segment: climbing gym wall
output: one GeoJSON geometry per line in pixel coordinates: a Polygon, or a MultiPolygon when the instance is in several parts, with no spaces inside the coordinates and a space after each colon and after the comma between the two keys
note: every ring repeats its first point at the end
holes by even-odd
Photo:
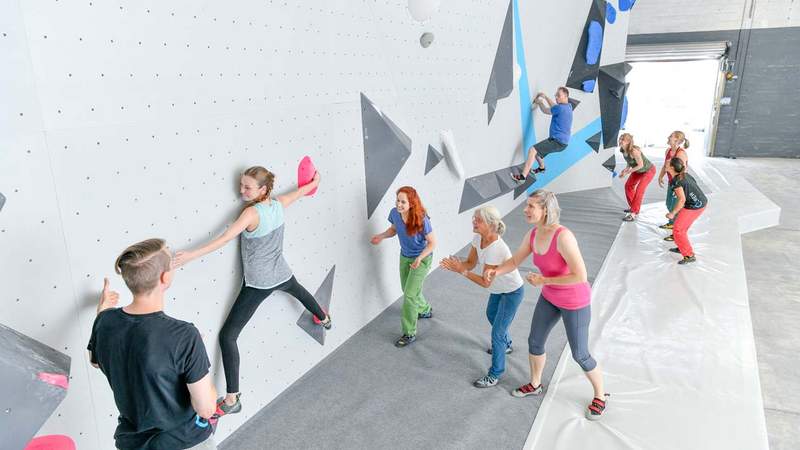
{"type": "MultiPolygon", "coordinates": [[[[103,277],[109,277],[124,306],[131,297],[112,268],[114,259],[127,245],[152,236],[166,238],[173,251],[193,248],[219,234],[240,211],[238,175],[250,165],[263,165],[275,173],[277,193],[296,187],[298,164],[307,155],[321,175],[320,190],[287,209],[285,255],[298,280],[330,308],[334,329],[323,333],[296,301],[278,292],[264,302],[239,339],[245,412],[222,420],[217,439],[221,440],[399,297],[396,241],[370,246],[369,236],[386,228],[396,188],[408,184],[420,191],[439,239],[439,257],[456,251],[470,240],[472,208],[490,201],[506,213],[522,200],[524,191],[543,186],[561,192],[608,186],[612,177],[602,163],[609,158],[624,101],[624,52],[628,15],[613,1],[536,2],[498,1],[245,1],[225,4],[209,2],[24,2],[13,0],[0,5],[0,62],[4,68],[0,88],[0,284],[1,323],[72,358],[67,395],[38,434],[68,434],[81,449],[110,449],[118,411],[104,375],[88,364],[85,350],[103,277]],[[557,87],[569,83],[575,106],[572,139],[564,151],[547,155],[548,172],[518,187],[507,174],[524,161],[525,148],[546,137],[550,118],[528,106],[539,90],[553,97],[557,87]]],[[[218,389],[224,386],[216,336],[241,283],[238,247],[233,243],[179,270],[165,302],[168,315],[195,323],[205,339],[218,389]]]]}

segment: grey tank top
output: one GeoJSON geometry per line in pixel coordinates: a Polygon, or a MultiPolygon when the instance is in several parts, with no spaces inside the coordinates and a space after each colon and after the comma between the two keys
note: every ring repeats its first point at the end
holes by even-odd
{"type": "Polygon", "coordinates": [[[293,274],[283,256],[284,224],[284,215],[282,203],[271,199],[269,203],[259,203],[254,205],[259,215],[259,226],[252,232],[245,230],[241,236],[241,253],[243,269],[244,282],[246,286],[262,289],[269,289],[281,284],[290,279],[293,274]]]}

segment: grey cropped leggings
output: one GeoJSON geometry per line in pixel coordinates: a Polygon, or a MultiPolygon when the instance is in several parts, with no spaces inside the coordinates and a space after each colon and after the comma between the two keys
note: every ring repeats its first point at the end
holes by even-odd
{"type": "Polygon", "coordinates": [[[537,356],[545,354],[545,343],[550,332],[561,317],[565,326],[567,337],[573,358],[585,372],[591,371],[596,367],[597,363],[591,356],[588,349],[588,331],[591,315],[591,305],[575,310],[570,310],[559,308],[540,295],[533,316],[528,341],[530,354],[537,356]]]}

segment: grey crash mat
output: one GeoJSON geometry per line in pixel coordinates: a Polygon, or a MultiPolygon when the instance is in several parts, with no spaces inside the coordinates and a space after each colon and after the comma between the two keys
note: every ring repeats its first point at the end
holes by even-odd
{"type": "MultiPolygon", "coordinates": [[[[254,416],[221,444],[220,449],[360,449],[369,448],[408,449],[521,448],[537,413],[542,398],[515,399],[509,391],[528,381],[527,337],[538,290],[529,285],[511,330],[515,352],[507,358],[507,371],[497,387],[486,389],[474,389],[472,382],[487,372],[491,358],[486,352],[490,342],[490,327],[485,317],[487,292],[460,276],[437,269],[427,279],[424,292],[434,309],[434,318],[420,321],[417,342],[405,349],[396,349],[392,344],[399,335],[401,299],[393,304],[254,416]]],[[[596,276],[620,226],[622,202],[609,188],[558,195],[562,208],[562,223],[574,231],[579,241],[591,280],[596,276]]],[[[515,249],[530,226],[525,223],[521,205],[505,217],[508,231],[504,239],[515,249]]],[[[550,357],[543,382],[548,383],[566,341],[563,327],[557,324],[550,336],[546,349],[550,357]]]]}

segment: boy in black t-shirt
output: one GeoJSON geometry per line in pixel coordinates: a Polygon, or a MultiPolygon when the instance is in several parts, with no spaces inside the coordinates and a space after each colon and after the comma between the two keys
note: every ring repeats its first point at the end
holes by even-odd
{"type": "Polygon", "coordinates": [[[681,254],[684,258],[677,263],[683,265],[697,261],[688,237],[688,230],[691,225],[703,212],[709,200],[700,189],[693,177],[686,172],[686,166],[680,158],[673,158],[666,168],[672,177],[669,187],[675,194],[677,199],[672,210],[667,213],[666,217],[671,220],[675,220],[673,227],[674,242],[678,246],[669,250],[681,254]]]}
{"type": "Polygon", "coordinates": [[[163,240],[151,239],[129,246],[116,260],[115,269],[123,278],[133,295],[132,303],[122,308],[114,308],[120,295],[110,289],[106,278],[88,346],[92,365],[102,370],[110,384],[119,413],[118,424],[114,436],[117,448],[124,450],[133,449],[164,450],[187,449],[216,449],[211,436],[215,423],[216,393],[209,371],[210,364],[199,332],[192,324],[169,317],[163,312],[164,294],[172,282],[171,256],[163,240]]]}

